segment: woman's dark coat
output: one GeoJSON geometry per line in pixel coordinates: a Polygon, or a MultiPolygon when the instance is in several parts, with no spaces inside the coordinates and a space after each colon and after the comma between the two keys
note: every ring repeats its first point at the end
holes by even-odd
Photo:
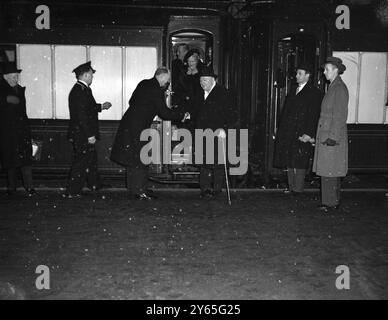
{"type": "Polygon", "coordinates": [[[322,98],[322,94],[320,90],[316,88],[309,83],[307,83],[300,92],[296,95],[296,88],[291,90],[291,93],[287,96],[277,133],[275,143],[274,166],[280,168],[288,167],[289,168],[308,169],[312,158],[314,149],[310,142],[303,143],[297,139],[305,134],[315,139],[316,130],[320,112],[320,106],[322,98]]]}
{"type": "Polygon", "coordinates": [[[129,107],[125,113],[120,123],[113,145],[111,155],[111,160],[123,166],[135,166],[141,164],[140,157],[141,148],[148,142],[140,141],[140,134],[145,129],[149,129],[155,116],[157,115],[164,120],[174,120],[179,121],[183,119],[184,113],[180,111],[171,110],[166,105],[165,95],[156,78],[152,78],[140,82],[133,93],[129,101],[129,107]]]}
{"type": "Polygon", "coordinates": [[[27,118],[26,109],[25,88],[18,85],[15,87],[11,87],[3,78],[0,81],[0,154],[1,164],[3,169],[14,168],[33,164],[32,163],[32,157],[31,134],[28,117],[27,118]],[[19,104],[11,104],[7,102],[7,96],[15,96],[19,98],[19,104]]]}

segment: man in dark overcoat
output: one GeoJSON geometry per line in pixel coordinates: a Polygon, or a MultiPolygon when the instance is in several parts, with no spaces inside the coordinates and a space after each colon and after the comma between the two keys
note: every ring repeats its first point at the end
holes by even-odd
{"type": "Polygon", "coordinates": [[[127,187],[135,199],[144,200],[151,200],[154,196],[147,190],[148,172],[148,165],[144,164],[140,157],[140,151],[147,142],[140,140],[140,136],[143,130],[150,129],[152,123],[155,116],[158,116],[164,120],[170,120],[183,121],[187,115],[182,111],[174,110],[167,107],[166,102],[165,91],[169,85],[170,77],[170,73],[168,69],[164,67],[160,67],[156,71],[153,78],[144,80],[139,83],[133,93],[129,101],[129,107],[121,120],[113,145],[111,153],[111,160],[127,168],[127,187]]]}
{"type": "Polygon", "coordinates": [[[70,198],[79,197],[86,180],[90,189],[95,190],[101,188],[101,183],[98,172],[97,160],[96,143],[100,137],[99,132],[98,113],[111,107],[111,102],[105,102],[101,104],[95,102],[90,86],[93,80],[93,75],[95,71],[91,66],[91,61],[82,64],[73,70],[76,76],[77,80],[70,92],[69,97],[69,103],[70,119],[68,131],[68,139],[72,142],[73,146],[74,157],[69,175],[67,190],[67,196],[70,198]]]}
{"type": "MultiPolygon", "coordinates": [[[[204,91],[202,95],[196,99],[197,106],[198,110],[195,121],[195,130],[199,129],[203,130],[210,129],[216,134],[217,138],[214,144],[214,151],[214,164],[206,163],[206,155],[207,151],[204,142],[202,150],[204,156],[203,163],[200,167],[200,186],[202,198],[209,199],[215,196],[221,192],[224,180],[224,164],[218,162],[219,154],[218,150],[222,150],[219,146],[220,142],[224,144],[226,153],[226,131],[233,118],[231,111],[231,100],[227,90],[221,85],[216,82],[217,77],[211,67],[204,67],[201,72],[200,79],[201,86],[204,91]]],[[[200,152],[196,148],[195,153],[200,152]]],[[[226,163],[227,159],[222,160],[226,163]]],[[[194,143],[197,145],[197,141],[194,143]]]]}
{"type": "Polygon", "coordinates": [[[7,192],[10,196],[16,191],[17,177],[17,169],[21,169],[24,187],[30,196],[36,192],[33,188],[32,173],[32,156],[31,133],[29,124],[29,120],[26,113],[25,87],[18,85],[18,77],[21,70],[16,68],[15,64],[8,62],[2,65],[1,71],[2,75],[0,79],[0,154],[2,167],[7,173],[7,192]]]}
{"type": "Polygon", "coordinates": [[[320,108],[322,97],[321,91],[312,84],[310,79],[312,72],[311,67],[306,64],[302,64],[297,67],[296,78],[298,86],[292,89],[286,99],[275,141],[274,166],[281,168],[287,168],[288,184],[288,189],[284,192],[288,193],[299,194],[304,191],[304,182],[307,169],[309,169],[314,149],[313,145],[315,137],[317,125],[320,113],[320,108]]]}

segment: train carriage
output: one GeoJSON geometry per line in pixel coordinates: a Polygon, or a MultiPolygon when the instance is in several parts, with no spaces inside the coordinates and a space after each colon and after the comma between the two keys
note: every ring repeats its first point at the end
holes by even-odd
{"type": "MultiPolygon", "coordinates": [[[[124,183],[124,169],[109,161],[110,150],[119,121],[127,108],[130,97],[139,80],[151,77],[157,66],[164,65],[171,66],[176,45],[183,42],[201,50],[203,60],[212,64],[220,82],[236,94],[235,106],[239,128],[249,128],[249,169],[246,175],[232,179],[235,187],[255,187],[269,185],[284,173],[272,166],[274,141],[284,100],[294,79],[294,67],[303,60],[315,65],[314,83],[323,90],[327,87],[318,66],[331,54],[342,58],[348,69],[344,77],[350,91],[348,124],[349,134],[349,166],[351,172],[371,173],[388,171],[388,116],[387,111],[388,71],[387,8],[372,1],[345,1],[345,6],[337,1],[270,0],[266,1],[83,1],[48,1],[45,5],[32,1],[6,1],[1,3],[0,20],[0,61],[15,61],[22,70],[21,82],[26,88],[28,115],[31,120],[33,136],[44,144],[41,156],[34,166],[34,175],[47,183],[64,179],[70,167],[72,153],[70,144],[65,137],[69,118],[67,96],[75,79],[71,71],[78,64],[91,59],[97,72],[92,87],[96,100],[110,100],[114,107],[100,116],[101,140],[98,145],[100,172],[115,185],[120,186],[124,183]],[[350,29],[346,24],[346,7],[350,15],[350,29]]],[[[197,183],[196,167],[188,167],[179,156],[172,154],[171,165],[151,165],[152,180],[159,183],[197,183]]],[[[161,128],[163,123],[155,121],[154,128],[161,128]]],[[[167,121],[164,126],[176,128],[167,121]]]]}

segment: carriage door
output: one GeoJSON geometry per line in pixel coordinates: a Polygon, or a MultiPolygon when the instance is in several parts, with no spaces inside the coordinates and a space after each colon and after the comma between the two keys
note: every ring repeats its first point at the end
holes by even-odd
{"type": "MultiPolygon", "coordinates": [[[[219,17],[199,17],[179,16],[177,17],[171,17],[168,27],[167,34],[167,42],[166,46],[167,52],[166,59],[170,70],[173,66],[173,60],[177,58],[177,49],[179,45],[186,44],[189,50],[196,49],[199,53],[200,60],[203,65],[212,66],[216,72],[218,71],[219,51],[219,17]]],[[[184,166],[191,157],[191,154],[179,155],[175,155],[172,151],[171,156],[171,165],[164,166],[164,172],[169,173],[170,177],[176,180],[181,180],[184,176],[191,177],[191,171],[198,171],[192,166],[184,166]]],[[[183,124],[167,121],[163,121],[164,128],[171,127],[172,139],[171,146],[172,150],[178,142],[176,135],[176,130],[183,124]]],[[[172,97],[169,99],[170,105],[174,103],[174,94],[176,94],[176,79],[172,78],[172,97]]]]}
{"type": "Polygon", "coordinates": [[[268,173],[273,177],[277,177],[283,175],[282,170],[273,167],[273,161],[274,143],[285,100],[290,91],[291,87],[296,83],[296,68],[300,62],[306,62],[312,66],[315,71],[311,79],[315,85],[319,87],[323,85],[322,74],[319,69],[322,59],[323,45],[324,41],[319,39],[316,35],[306,33],[305,28],[299,27],[296,33],[282,33],[278,28],[276,37],[274,37],[273,57],[272,78],[273,76],[272,87],[270,125],[268,163],[268,173]]]}

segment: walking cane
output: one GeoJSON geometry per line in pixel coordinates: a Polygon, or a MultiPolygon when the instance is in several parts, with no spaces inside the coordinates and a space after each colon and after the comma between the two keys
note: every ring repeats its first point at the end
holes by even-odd
{"type": "Polygon", "coordinates": [[[231,205],[231,201],[229,185],[227,169],[226,158],[225,138],[222,138],[223,157],[224,161],[224,166],[225,176],[226,184],[227,194],[228,204],[231,205]]]}

